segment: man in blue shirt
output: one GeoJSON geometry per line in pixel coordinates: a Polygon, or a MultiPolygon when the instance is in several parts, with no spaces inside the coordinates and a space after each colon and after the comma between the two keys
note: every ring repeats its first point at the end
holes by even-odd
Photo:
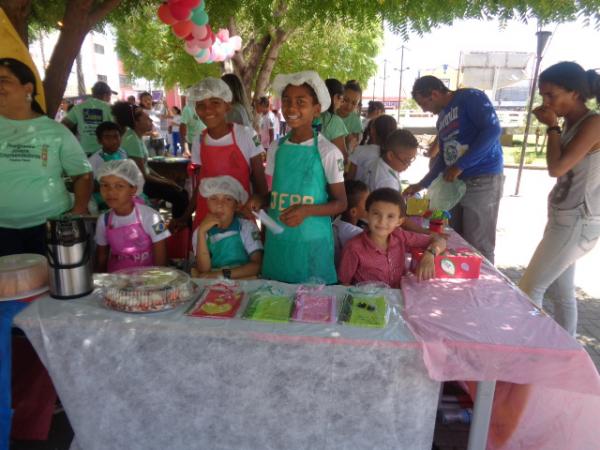
{"type": "Polygon", "coordinates": [[[423,111],[438,114],[437,127],[440,152],[427,175],[418,183],[407,188],[403,194],[413,194],[429,186],[433,180],[442,174],[445,180],[451,182],[458,178],[464,181],[467,187],[466,193],[452,211],[451,226],[472,245],[493,263],[498,212],[504,181],[502,148],[500,142],[501,130],[499,120],[491,102],[484,92],[474,89],[461,89],[451,92],[440,79],[432,76],[425,76],[416,80],[413,87],[412,96],[423,111]]]}

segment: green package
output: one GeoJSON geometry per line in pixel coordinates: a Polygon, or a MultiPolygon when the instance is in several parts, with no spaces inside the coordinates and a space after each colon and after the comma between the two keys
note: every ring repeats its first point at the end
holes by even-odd
{"type": "Polygon", "coordinates": [[[248,305],[243,314],[243,318],[269,322],[288,322],[291,314],[292,304],[291,298],[283,295],[277,295],[269,293],[256,293],[251,296],[248,305]]]}
{"type": "Polygon", "coordinates": [[[388,307],[384,296],[354,295],[348,294],[344,300],[340,314],[340,321],[353,326],[373,328],[383,328],[386,326],[388,314],[388,307]]]}

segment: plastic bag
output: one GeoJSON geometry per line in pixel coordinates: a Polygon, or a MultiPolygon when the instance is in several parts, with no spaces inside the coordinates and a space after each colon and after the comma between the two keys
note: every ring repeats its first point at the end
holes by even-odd
{"type": "Polygon", "coordinates": [[[440,174],[430,185],[427,192],[430,199],[429,206],[429,210],[438,210],[449,211],[456,205],[457,205],[466,192],[466,184],[461,180],[457,179],[452,182],[448,182],[443,179],[443,174],[440,174]]]}

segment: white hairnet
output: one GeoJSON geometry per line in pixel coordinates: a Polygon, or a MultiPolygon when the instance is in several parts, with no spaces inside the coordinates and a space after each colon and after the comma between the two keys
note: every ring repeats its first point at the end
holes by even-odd
{"type": "Polygon", "coordinates": [[[228,85],[222,79],[211,77],[206,77],[198,83],[189,88],[187,95],[188,101],[193,105],[195,102],[204,100],[210,98],[219,98],[227,102],[231,102],[233,98],[232,92],[228,85]]]}
{"type": "Polygon", "coordinates": [[[315,71],[305,71],[291,74],[280,74],[276,76],[271,85],[273,91],[278,98],[281,98],[285,88],[289,85],[299,86],[305,83],[312,87],[316,94],[321,106],[321,112],[324,112],[329,109],[331,102],[331,98],[329,92],[325,83],[315,71]]]}
{"type": "Polygon", "coordinates": [[[199,187],[199,191],[202,196],[206,198],[216,194],[228,195],[235,199],[241,204],[245,204],[248,199],[248,194],[244,189],[238,180],[230,176],[219,176],[217,177],[211,177],[202,179],[199,187]]]}
{"type": "Polygon", "coordinates": [[[104,162],[100,167],[96,175],[96,179],[100,181],[102,177],[112,175],[123,179],[133,186],[137,186],[137,195],[141,194],[143,190],[145,180],[140,170],[134,161],[129,159],[123,160],[113,160],[104,162]]]}

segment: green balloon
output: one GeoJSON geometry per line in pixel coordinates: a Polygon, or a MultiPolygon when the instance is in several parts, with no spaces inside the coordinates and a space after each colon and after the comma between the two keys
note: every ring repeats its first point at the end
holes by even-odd
{"type": "Polygon", "coordinates": [[[207,24],[209,20],[209,18],[207,14],[203,9],[198,8],[193,11],[191,18],[191,21],[195,24],[199,26],[201,26],[207,24]]]}

